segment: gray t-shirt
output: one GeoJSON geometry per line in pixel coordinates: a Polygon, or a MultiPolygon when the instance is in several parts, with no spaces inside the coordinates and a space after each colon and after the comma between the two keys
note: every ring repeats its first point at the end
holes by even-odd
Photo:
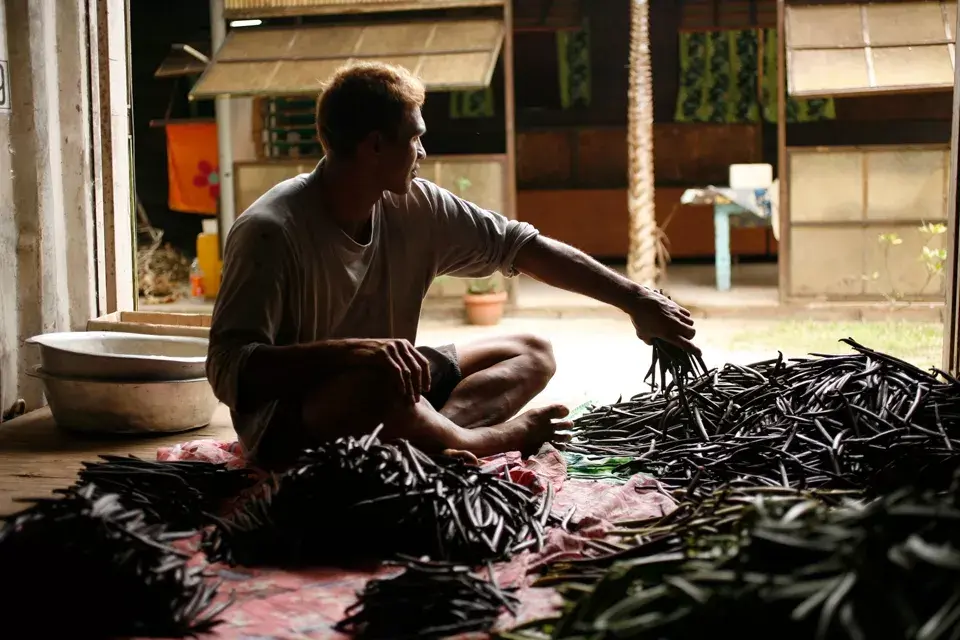
{"type": "Polygon", "coordinates": [[[435,276],[484,277],[499,271],[509,278],[516,275],[513,265],[518,250],[539,232],[532,226],[483,209],[426,180],[416,178],[406,196],[386,193],[374,207],[369,244],[358,244],[321,212],[315,193],[307,190],[307,173],[275,185],[239,217],[228,234],[224,252],[222,282],[213,312],[207,372],[217,397],[231,409],[234,426],[246,450],[253,454],[276,409],[277,401],[254,407],[239,406],[238,376],[251,352],[261,344],[285,346],[339,338],[404,338],[415,342],[423,299],[435,276]]]}

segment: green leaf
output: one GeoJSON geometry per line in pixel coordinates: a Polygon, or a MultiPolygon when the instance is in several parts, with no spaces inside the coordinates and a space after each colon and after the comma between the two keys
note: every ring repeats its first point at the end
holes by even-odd
{"type": "Polygon", "coordinates": [[[946,225],[942,223],[925,223],[920,226],[919,229],[921,232],[930,235],[940,235],[946,233],[947,229],[946,225]]]}

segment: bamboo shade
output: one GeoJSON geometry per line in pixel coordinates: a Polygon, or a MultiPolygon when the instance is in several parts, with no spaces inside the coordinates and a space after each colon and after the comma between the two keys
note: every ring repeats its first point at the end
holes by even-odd
{"type": "Polygon", "coordinates": [[[238,29],[230,32],[214,60],[190,92],[190,99],[211,98],[220,95],[305,95],[318,92],[323,84],[340,66],[353,61],[376,60],[404,66],[420,78],[430,91],[478,89],[489,86],[503,40],[503,23],[497,20],[460,20],[361,25],[317,26],[299,26],[263,29],[238,29]]]}
{"type": "Polygon", "coordinates": [[[505,0],[224,0],[224,15],[226,19],[316,15],[370,13],[379,12],[489,6],[502,6],[505,0]]]}
{"type": "Polygon", "coordinates": [[[788,80],[788,92],[795,97],[819,97],[926,90],[948,89],[953,87],[957,14],[957,2],[904,2],[881,4],[852,4],[832,6],[788,6],[786,14],[786,37],[788,80]]]}

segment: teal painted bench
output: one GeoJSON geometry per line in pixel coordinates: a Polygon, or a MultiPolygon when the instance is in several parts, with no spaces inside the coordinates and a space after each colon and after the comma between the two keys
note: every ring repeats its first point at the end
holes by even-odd
{"type": "Polygon", "coordinates": [[[731,273],[730,228],[771,227],[771,210],[767,189],[733,189],[713,186],[704,188],[687,189],[681,197],[681,204],[686,205],[712,205],[714,210],[715,262],[716,289],[720,291],[728,291],[731,287],[731,273]]]}

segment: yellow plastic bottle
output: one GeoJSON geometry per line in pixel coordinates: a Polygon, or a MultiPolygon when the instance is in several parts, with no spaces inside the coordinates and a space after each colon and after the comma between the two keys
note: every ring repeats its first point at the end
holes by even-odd
{"type": "Polygon", "coordinates": [[[197,256],[198,264],[202,273],[204,297],[208,299],[214,299],[219,289],[222,265],[219,255],[219,237],[217,232],[209,233],[205,224],[205,232],[199,234],[197,238],[197,256]]]}

